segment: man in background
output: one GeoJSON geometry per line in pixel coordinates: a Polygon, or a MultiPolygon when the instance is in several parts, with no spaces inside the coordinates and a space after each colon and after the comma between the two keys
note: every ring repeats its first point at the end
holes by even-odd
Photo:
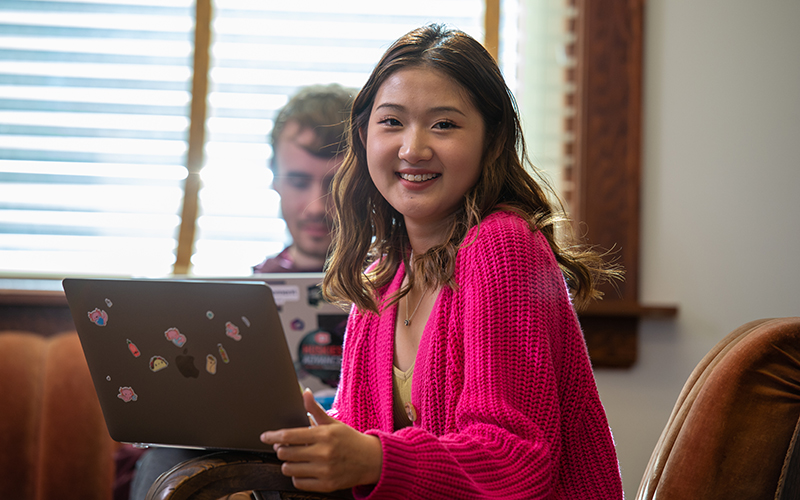
{"type": "Polygon", "coordinates": [[[307,86],[298,91],[279,112],[275,120],[270,140],[273,150],[270,166],[274,175],[273,188],[280,194],[282,216],[293,239],[292,243],[278,254],[253,267],[253,273],[310,272],[322,271],[331,241],[333,203],[329,195],[331,180],[343,161],[345,146],[345,123],[356,91],[336,84],[307,86]]]}
{"type": "MultiPolygon", "coordinates": [[[[273,187],[281,197],[281,211],[293,240],[291,244],[278,254],[253,267],[253,273],[321,272],[331,243],[332,215],[333,205],[330,194],[331,181],[343,160],[346,141],[344,137],[345,125],[356,90],[348,89],[336,84],[308,86],[300,89],[278,113],[269,139],[273,149],[270,165],[274,175],[273,187]]],[[[129,499],[142,500],[151,485],[160,474],[178,463],[209,452],[174,448],[153,448],[145,453],[137,451],[131,457],[120,457],[128,462],[138,460],[135,471],[126,470],[124,481],[119,481],[115,488],[124,497],[130,482],[129,499]]],[[[128,469],[133,464],[125,463],[128,469]]]]}

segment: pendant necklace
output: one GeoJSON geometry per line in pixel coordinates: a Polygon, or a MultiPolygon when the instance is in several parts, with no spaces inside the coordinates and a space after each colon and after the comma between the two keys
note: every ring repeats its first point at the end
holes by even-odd
{"type": "Polygon", "coordinates": [[[413,312],[408,317],[408,293],[405,298],[406,312],[406,318],[404,321],[404,326],[409,326],[413,317],[417,311],[420,306],[423,299],[425,295],[425,291],[423,291],[419,301],[413,312]]]}

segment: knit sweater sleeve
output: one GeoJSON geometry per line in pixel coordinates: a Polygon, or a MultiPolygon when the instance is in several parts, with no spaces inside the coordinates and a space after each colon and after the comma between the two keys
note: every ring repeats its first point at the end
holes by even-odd
{"type": "Polygon", "coordinates": [[[423,338],[417,360],[412,398],[419,407],[420,418],[414,426],[393,433],[378,426],[366,432],[380,437],[383,451],[382,477],[375,487],[354,489],[355,495],[373,498],[604,498],[621,499],[621,485],[610,435],[596,391],[586,351],[561,273],[542,234],[531,232],[524,221],[507,213],[486,219],[478,232],[469,232],[456,264],[457,291],[444,290],[439,299],[440,312],[429,320],[439,322],[423,338]],[[565,443],[576,444],[578,449],[564,450],[565,443]]]}

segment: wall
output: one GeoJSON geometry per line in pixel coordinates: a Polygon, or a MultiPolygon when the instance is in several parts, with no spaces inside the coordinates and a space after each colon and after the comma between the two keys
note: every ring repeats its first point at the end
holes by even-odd
{"type": "Polygon", "coordinates": [[[647,0],[645,24],[645,49],[641,299],[647,304],[676,304],[681,308],[676,321],[646,321],[641,325],[639,359],[635,368],[623,371],[597,370],[597,381],[617,444],[627,498],[634,498],[642,473],[685,380],[704,354],[719,340],[738,325],[757,318],[800,315],[800,66],[797,52],[800,47],[800,2],[793,0],[647,0]]]}

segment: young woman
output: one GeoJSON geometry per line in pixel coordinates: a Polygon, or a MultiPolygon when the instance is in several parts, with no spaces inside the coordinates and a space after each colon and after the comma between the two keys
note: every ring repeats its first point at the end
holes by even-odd
{"type": "Polygon", "coordinates": [[[615,450],[572,302],[597,297],[596,282],[614,275],[595,254],[556,237],[559,216],[543,188],[525,169],[526,156],[515,103],[495,62],[478,42],[463,33],[432,24],[409,33],[391,45],[354,101],[350,127],[350,149],[332,187],[338,215],[334,243],[323,287],[329,297],[353,304],[346,332],[341,381],[331,415],[326,415],[306,392],[306,405],[318,426],[265,432],[261,441],[274,445],[286,473],[300,489],[327,491],[351,487],[358,498],[530,498],[621,499],[622,488],[615,450]]]}

